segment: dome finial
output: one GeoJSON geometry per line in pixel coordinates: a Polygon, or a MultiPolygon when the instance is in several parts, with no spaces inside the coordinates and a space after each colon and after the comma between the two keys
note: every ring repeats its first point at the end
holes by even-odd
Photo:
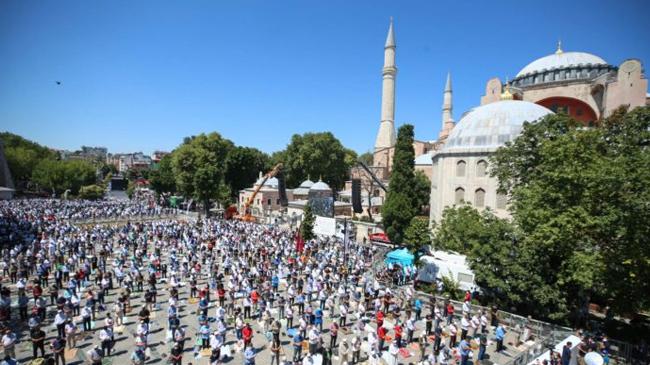
{"type": "Polygon", "coordinates": [[[508,78],[506,75],[506,84],[504,92],[501,94],[500,99],[503,100],[512,100],[514,99],[513,95],[510,90],[510,84],[508,80],[508,78]]]}
{"type": "Polygon", "coordinates": [[[557,49],[555,53],[555,54],[559,55],[563,53],[562,47],[562,43],[561,38],[559,41],[558,39],[557,45],[557,49]]]}

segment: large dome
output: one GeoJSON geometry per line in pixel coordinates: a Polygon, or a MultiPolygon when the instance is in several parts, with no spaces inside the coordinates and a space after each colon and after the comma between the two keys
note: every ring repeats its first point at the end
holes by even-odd
{"type": "Polygon", "coordinates": [[[589,64],[596,65],[601,64],[606,66],[607,62],[601,58],[592,54],[581,52],[561,52],[561,51],[538,59],[530,63],[521,70],[517,75],[517,77],[538,72],[543,70],[560,69],[578,65],[585,65],[589,64]]]}
{"type": "Polygon", "coordinates": [[[532,122],[548,114],[553,114],[550,110],[540,105],[525,101],[509,100],[503,100],[474,108],[464,115],[451,132],[444,146],[443,151],[452,151],[460,149],[476,149],[497,148],[518,136],[525,121],[532,122]]]}

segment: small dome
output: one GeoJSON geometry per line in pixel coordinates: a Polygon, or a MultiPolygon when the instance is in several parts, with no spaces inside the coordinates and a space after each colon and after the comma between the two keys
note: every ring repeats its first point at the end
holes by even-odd
{"type": "Polygon", "coordinates": [[[544,70],[567,68],[571,66],[575,66],[581,64],[587,65],[585,64],[599,65],[597,64],[607,65],[607,62],[601,58],[592,54],[581,52],[561,52],[561,51],[538,59],[530,63],[522,69],[517,75],[518,77],[538,72],[544,70]]]}
{"type": "Polygon", "coordinates": [[[527,101],[503,100],[474,108],[464,115],[451,132],[442,150],[447,151],[460,149],[489,148],[497,148],[517,137],[520,133],[524,122],[532,122],[553,112],[542,106],[527,101]]]}
{"type": "Polygon", "coordinates": [[[321,180],[319,180],[319,181],[311,186],[310,190],[313,191],[331,191],[331,189],[328,184],[327,184],[321,180]]]}
{"type": "MultiPolygon", "coordinates": [[[[277,188],[278,188],[278,179],[274,177],[268,179],[267,180],[264,184],[264,187],[277,188]]],[[[262,183],[263,179],[264,178],[261,178],[256,181],[255,185],[259,185],[262,183]]]]}
{"type": "Polygon", "coordinates": [[[308,179],[301,183],[299,187],[302,188],[311,188],[314,184],[314,182],[308,179]]]}

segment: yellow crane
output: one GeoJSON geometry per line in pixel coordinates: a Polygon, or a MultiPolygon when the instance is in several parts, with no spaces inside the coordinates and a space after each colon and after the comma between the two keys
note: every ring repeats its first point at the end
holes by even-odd
{"type": "Polygon", "coordinates": [[[262,181],[257,186],[250,197],[245,201],[243,209],[243,215],[241,216],[241,220],[249,222],[254,222],[256,218],[252,216],[251,212],[251,208],[250,208],[253,203],[255,198],[259,191],[267,180],[277,175],[282,168],[282,163],[279,163],[273,167],[273,169],[263,176],[262,181]]]}

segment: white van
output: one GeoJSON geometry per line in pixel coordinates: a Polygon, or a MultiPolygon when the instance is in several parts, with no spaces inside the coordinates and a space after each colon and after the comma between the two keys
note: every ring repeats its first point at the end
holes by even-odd
{"type": "Polygon", "coordinates": [[[466,261],[466,256],[451,252],[441,251],[433,251],[432,255],[428,255],[420,257],[420,264],[419,266],[417,280],[429,283],[434,283],[438,280],[442,280],[443,276],[452,278],[459,283],[459,288],[463,290],[468,290],[473,291],[479,289],[475,282],[475,276],[466,261]]]}

